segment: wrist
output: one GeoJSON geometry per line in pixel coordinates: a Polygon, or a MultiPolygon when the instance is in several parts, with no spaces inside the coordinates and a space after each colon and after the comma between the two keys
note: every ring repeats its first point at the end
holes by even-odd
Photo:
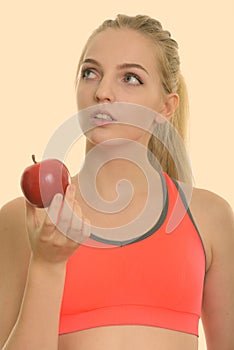
{"type": "Polygon", "coordinates": [[[57,263],[52,263],[47,261],[43,261],[43,260],[31,255],[30,263],[29,267],[31,268],[29,269],[39,273],[41,272],[44,274],[58,275],[61,274],[61,275],[65,274],[66,270],[66,261],[57,263]]]}

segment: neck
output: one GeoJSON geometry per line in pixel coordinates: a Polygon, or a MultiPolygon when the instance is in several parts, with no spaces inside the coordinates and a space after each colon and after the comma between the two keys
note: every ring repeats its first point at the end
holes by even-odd
{"type": "Polygon", "coordinates": [[[135,194],[143,194],[147,192],[148,188],[148,182],[149,176],[155,176],[155,172],[148,159],[146,147],[136,142],[130,141],[129,142],[115,141],[115,143],[98,145],[92,148],[87,151],[85,161],[79,175],[79,180],[81,187],[86,188],[88,187],[95,188],[99,194],[104,199],[109,201],[114,200],[118,197],[118,191],[129,195],[130,188],[128,184],[131,184],[131,190],[135,194]],[[126,180],[124,182],[120,180],[126,180]]]}

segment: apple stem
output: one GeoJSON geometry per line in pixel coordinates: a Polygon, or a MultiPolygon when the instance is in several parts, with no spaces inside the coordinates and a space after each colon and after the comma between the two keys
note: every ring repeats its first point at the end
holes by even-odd
{"type": "Polygon", "coordinates": [[[35,155],[33,153],[32,158],[33,162],[36,164],[37,163],[35,157],[35,155]]]}

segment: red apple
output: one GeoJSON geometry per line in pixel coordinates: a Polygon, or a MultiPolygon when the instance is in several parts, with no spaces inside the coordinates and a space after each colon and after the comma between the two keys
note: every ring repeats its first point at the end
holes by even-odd
{"type": "Polygon", "coordinates": [[[29,202],[33,205],[39,208],[45,208],[49,206],[55,194],[60,193],[64,195],[67,187],[71,181],[69,172],[67,168],[60,160],[56,159],[47,159],[40,162],[36,162],[34,154],[32,157],[34,164],[26,168],[22,174],[20,184],[24,195],[29,202]]]}

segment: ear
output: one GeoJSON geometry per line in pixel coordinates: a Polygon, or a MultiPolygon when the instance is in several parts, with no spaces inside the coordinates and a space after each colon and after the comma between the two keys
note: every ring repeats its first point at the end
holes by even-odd
{"type": "Polygon", "coordinates": [[[172,93],[164,96],[162,103],[161,109],[159,113],[167,119],[170,119],[174,114],[178,106],[179,102],[179,98],[178,94],[174,93],[172,93]]]}

